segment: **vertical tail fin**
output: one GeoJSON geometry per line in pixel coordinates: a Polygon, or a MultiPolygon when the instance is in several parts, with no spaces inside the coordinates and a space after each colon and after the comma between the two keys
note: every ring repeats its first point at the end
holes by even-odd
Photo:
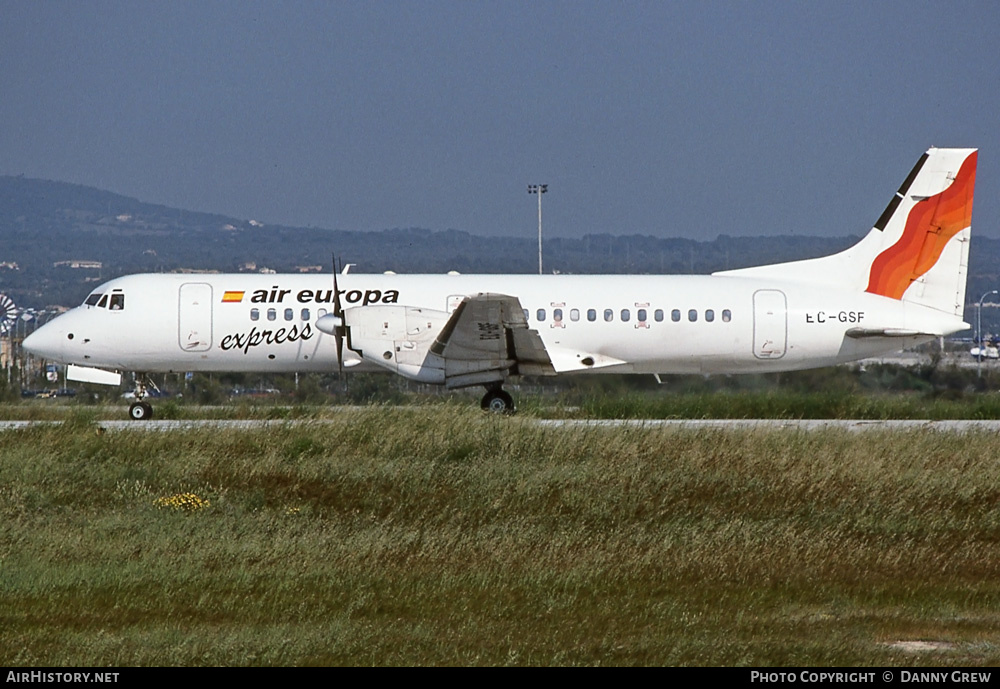
{"type": "Polygon", "coordinates": [[[931,148],[920,158],[869,233],[859,243],[840,253],[815,259],[721,272],[715,275],[747,276],[825,285],[836,289],[862,291],[923,305],[961,318],[964,310],[970,232],[977,159],[977,149],[931,148]]]}
{"type": "Polygon", "coordinates": [[[967,274],[969,242],[977,160],[977,152],[973,149],[932,149],[923,156],[888,206],[873,229],[884,233],[882,249],[872,262],[866,292],[917,303],[958,316],[963,316],[967,274]]]}

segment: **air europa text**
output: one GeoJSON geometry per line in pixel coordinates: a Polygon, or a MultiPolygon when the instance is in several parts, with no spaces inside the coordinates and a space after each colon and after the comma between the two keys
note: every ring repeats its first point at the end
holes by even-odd
{"type": "MultiPolygon", "coordinates": [[[[384,290],[372,289],[360,290],[356,289],[350,290],[341,289],[337,292],[345,303],[366,305],[379,303],[384,304],[393,304],[398,302],[399,296],[398,290],[384,290]]],[[[270,290],[262,289],[253,291],[250,299],[250,303],[284,303],[285,297],[292,294],[293,290],[281,288],[275,284],[270,290]]],[[[304,289],[298,291],[294,297],[295,301],[302,304],[313,303],[332,303],[334,299],[334,289],[304,289]]]]}

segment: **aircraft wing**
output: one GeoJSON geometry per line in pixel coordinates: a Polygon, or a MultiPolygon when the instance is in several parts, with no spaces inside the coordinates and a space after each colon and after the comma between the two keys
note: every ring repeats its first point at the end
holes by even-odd
{"type": "Polygon", "coordinates": [[[367,361],[416,381],[446,385],[450,388],[501,383],[510,375],[554,375],[556,371],[538,332],[529,328],[518,298],[502,294],[482,293],[467,297],[450,313],[417,307],[394,305],[357,307],[344,310],[348,347],[367,361]]]}
{"type": "Polygon", "coordinates": [[[581,352],[563,347],[547,350],[537,331],[529,328],[522,306],[517,298],[500,294],[483,293],[463,300],[439,335],[431,351],[447,360],[490,359],[509,362],[510,375],[552,375],[559,373],[625,365],[625,361],[605,355],[581,352]]]}
{"type": "Polygon", "coordinates": [[[463,300],[454,311],[429,350],[449,362],[486,361],[495,362],[499,368],[508,369],[511,375],[555,375],[552,362],[537,331],[529,329],[522,306],[516,297],[499,294],[483,293],[463,300]]]}

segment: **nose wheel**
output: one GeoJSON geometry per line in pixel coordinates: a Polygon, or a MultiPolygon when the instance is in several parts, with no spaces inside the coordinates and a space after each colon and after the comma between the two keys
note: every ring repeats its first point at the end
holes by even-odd
{"type": "Polygon", "coordinates": [[[155,390],[157,389],[154,383],[144,374],[136,374],[135,379],[135,389],[134,393],[136,401],[131,404],[129,408],[129,419],[137,421],[143,421],[151,419],[153,415],[153,409],[152,405],[144,400],[147,394],[147,387],[151,387],[155,390]]]}
{"type": "Polygon", "coordinates": [[[153,417],[153,406],[146,402],[133,402],[129,408],[129,416],[131,420],[141,421],[148,420],[153,417]]]}
{"type": "Polygon", "coordinates": [[[494,388],[488,390],[482,399],[481,404],[482,409],[491,413],[512,414],[515,410],[514,403],[510,394],[500,388],[494,388]]]}

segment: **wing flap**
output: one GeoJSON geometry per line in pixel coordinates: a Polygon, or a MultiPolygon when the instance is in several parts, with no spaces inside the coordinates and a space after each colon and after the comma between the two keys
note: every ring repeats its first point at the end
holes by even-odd
{"type": "Polygon", "coordinates": [[[602,369],[617,366],[627,366],[628,362],[617,358],[604,355],[587,353],[564,348],[551,352],[553,365],[557,373],[602,369]]]}

